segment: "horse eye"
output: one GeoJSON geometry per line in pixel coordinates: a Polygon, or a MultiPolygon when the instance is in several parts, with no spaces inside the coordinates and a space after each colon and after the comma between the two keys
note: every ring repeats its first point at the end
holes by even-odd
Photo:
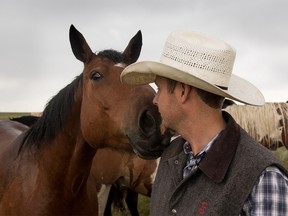
{"type": "Polygon", "coordinates": [[[91,75],[91,79],[96,80],[98,80],[102,78],[102,75],[98,72],[93,72],[91,75]]]}

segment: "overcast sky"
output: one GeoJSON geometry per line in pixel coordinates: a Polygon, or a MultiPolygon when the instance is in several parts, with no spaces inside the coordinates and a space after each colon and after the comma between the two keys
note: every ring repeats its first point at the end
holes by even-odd
{"type": "Polygon", "coordinates": [[[0,0],[0,112],[41,112],[50,98],[82,72],[82,63],[75,58],[71,51],[68,34],[70,25],[73,24],[85,37],[93,51],[111,48],[121,51],[125,48],[131,37],[140,29],[143,35],[143,46],[141,55],[139,60],[159,60],[165,40],[171,31],[182,29],[203,32],[224,40],[233,46],[237,52],[233,73],[243,77],[257,86],[263,93],[267,102],[287,102],[288,95],[288,0],[154,0],[124,0],[120,1],[78,0],[0,0]]]}

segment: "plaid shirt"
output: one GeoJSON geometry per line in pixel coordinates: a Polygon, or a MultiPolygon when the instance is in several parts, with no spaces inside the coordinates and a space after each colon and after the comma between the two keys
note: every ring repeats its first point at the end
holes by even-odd
{"type": "MultiPolygon", "coordinates": [[[[288,216],[288,180],[287,176],[283,173],[276,167],[270,166],[265,169],[262,173],[245,203],[242,210],[239,216],[246,216],[250,215],[257,216],[288,216]]],[[[186,165],[183,170],[183,178],[184,178],[191,173],[196,170],[200,161],[213,144],[213,142],[217,136],[213,140],[209,142],[203,150],[198,154],[194,156],[194,155],[190,146],[187,142],[184,145],[184,151],[187,156],[187,160],[186,165]]]]}
{"type": "Polygon", "coordinates": [[[245,203],[240,215],[241,216],[247,215],[264,216],[288,216],[288,179],[286,175],[285,175],[276,167],[271,166],[266,168],[262,173],[259,179],[258,183],[256,183],[253,189],[245,203]]]}

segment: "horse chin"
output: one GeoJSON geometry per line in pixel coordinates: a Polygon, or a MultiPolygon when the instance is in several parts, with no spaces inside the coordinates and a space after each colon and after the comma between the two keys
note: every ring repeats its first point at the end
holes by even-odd
{"type": "Polygon", "coordinates": [[[138,137],[132,136],[127,135],[127,136],[132,147],[136,155],[144,159],[156,159],[160,157],[165,149],[170,145],[170,142],[171,138],[174,134],[170,129],[166,129],[163,135],[156,136],[156,135],[149,139],[142,139],[138,137]]]}
{"type": "Polygon", "coordinates": [[[150,152],[152,151],[146,151],[142,149],[139,149],[133,148],[135,154],[139,157],[143,159],[150,160],[156,159],[160,157],[161,157],[162,154],[164,150],[165,149],[157,151],[150,152]]]}

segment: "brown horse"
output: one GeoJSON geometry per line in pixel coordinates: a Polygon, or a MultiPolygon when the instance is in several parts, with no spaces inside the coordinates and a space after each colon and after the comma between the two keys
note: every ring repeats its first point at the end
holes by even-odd
{"type": "Polygon", "coordinates": [[[49,101],[42,115],[32,127],[20,134],[25,129],[12,128],[7,126],[7,121],[0,122],[0,215],[98,215],[97,191],[89,175],[93,159],[97,149],[107,147],[132,152],[133,148],[140,156],[152,158],[158,157],[169,142],[170,137],[166,133],[162,136],[160,128],[161,119],[157,109],[152,102],[154,91],[149,85],[135,87],[121,84],[119,77],[124,67],[138,59],[141,50],[142,42],[140,31],[132,38],[122,54],[113,50],[102,51],[97,54],[92,52],[83,35],[73,26],[70,26],[70,41],[73,52],[76,58],[84,63],[84,71],[49,101]]]}
{"type": "MultiPolygon", "coordinates": [[[[114,203],[119,208],[125,209],[123,201],[126,195],[126,202],[131,215],[139,215],[137,207],[138,195],[139,194],[150,197],[155,176],[158,165],[158,160],[146,160],[139,157],[133,153],[124,151],[119,151],[109,148],[102,148],[97,151],[94,157],[89,177],[94,181],[98,192],[99,211],[99,215],[112,215],[111,210],[111,204],[114,203]]],[[[23,116],[19,117],[10,118],[10,120],[16,121],[30,127],[36,123],[39,118],[38,116],[23,116]]]]}
{"type": "MultiPolygon", "coordinates": [[[[288,148],[288,103],[267,103],[263,106],[239,105],[235,104],[229,105],[224,109],[230,113],[241,126],[255,139],[270,150],[274,150],[279,147],[284,146],[288,148]]],[[[226,105],[229,104],[225,102],[226,105]]]]}

